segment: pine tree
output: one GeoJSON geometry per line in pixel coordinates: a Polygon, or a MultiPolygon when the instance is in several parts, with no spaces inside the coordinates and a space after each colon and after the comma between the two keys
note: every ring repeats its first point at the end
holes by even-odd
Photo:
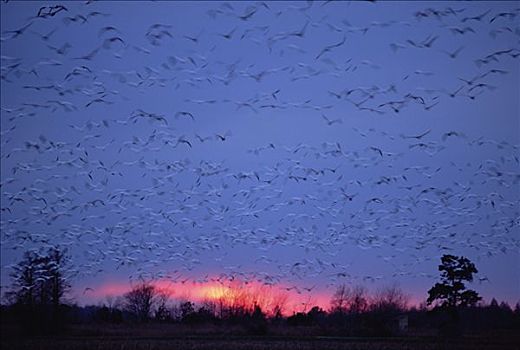
{"type": "Polygon", "coordinates": [[[461,307],[472,306],[482,299],[476,291],[466,289],[464,281],[472,282],[474,274],[478,273],[478,271],[473,263],[468,259],[464,257],[459,257],[451,255],[443,255],[441,259],[441,264],[438,268],[441,273],[441,283],[436,283],[428,292],[429,296],[427,300],[428,306],[437,303],[442,307],[451,309],[461,307]]]}

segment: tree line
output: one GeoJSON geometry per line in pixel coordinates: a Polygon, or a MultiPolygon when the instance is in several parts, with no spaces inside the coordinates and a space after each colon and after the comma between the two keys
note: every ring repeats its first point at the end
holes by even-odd
{"type": "Polygon", "coordinates": [[[513,310],[506,302],[499,303],[494,299],[488,304],[483,303],[478,293],[466,287],[465,282],[471,282],[478,271],[473,263],[464,257],[444,255],[439,266],[440,280],[429,290],[427,301],[418,307],[409,307],[409,298],[403,290],[396,286],[383,288],[371,295],[364,286],[339,285],[330,299],[330,307],[326,309],[311,304],[305,305],[302,311],[287,315],[288,295],[281,293],[270,294],[265,290],[254,291],[250,288],[224,288],[219,295],[203,302],[196,303],[188,300],[173,302],[168,293],[149,281],[142,280],[132,286],[130,291],[119,297],[108,296],[102,305],[80,307],[65,299],[71,287],[69,281],[71,277],[67,272],[71,260],[66,250],[51,248],[43,254],[32,251],[25,253],[22,260],[14,267],[11,275],[13,282],[11,289],[5,296],[8,303],[1,308],[2,320],[18,324],[23,334],[41,334],[65,331],[65,325],[78,324],[100,325],[105,324],[179,324],[191,326],[236,327],[249,334],[264,334],[280,332],[315,332],[319,334],[350,336],[387,336],[432,330],[442,335],[453,336],[467,332],[491,329],[512,329],[520,327],[520,303],[513,310]]]}
{"type": "Polygon", "coordinates": [[[21,261],[14,266],[11,274],[12,286],[5,296],[19,322],[27,333],[50,332],[59,331],[64,325],[66,321],[66,302],[65,298],[71,287],[69,280],[71,276],[67,274],[67,269],[70,264],[70,258],[66,251],[56,247],[51,247],[44,254],[37,251],[29,251],[25,252],[21,261]]]}

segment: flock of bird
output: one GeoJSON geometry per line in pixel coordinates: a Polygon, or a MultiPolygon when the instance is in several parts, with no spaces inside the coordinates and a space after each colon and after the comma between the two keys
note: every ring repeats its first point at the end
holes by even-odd
{"type": "Polygon", "coordinates": [[[125,274],[182,281],[209,281],[254,280],[265,284],[290,283],[302,293],[311,292],[317,282],[332,285],[345,281],[367,282],[412,277],[434,278],[439,254],[464,252],[483,261],[501,254],[519,253],[518,129],[515,141],[490,137],[486,125],[494,125],[488,111],[505,114],[517,125],[495,125],[495,130],[518,128],[518,108],[488,108],[518,73],[520,9],[508,2],[509,10],[486,4],[386,4],[362,2],[124,3],[99,3],[91,1],[57,4],[2,2],[1,63],[1,215],[2,283],[23,252],[57,246],[68,249],[74,263],[69,272],[80,279],[104,274],[125,274]],[[473,123],[463,114],[482,108],[482,115],[473,123]],[[392,6],[401,6],[397,12],[384,11],[392,6]],[[448,119],[437,116],[455,110],[448,119]],[[168,23],[166,14],[178,15],[168,23]],[[367,16],[354,17],[356,11],[367,16]]]}

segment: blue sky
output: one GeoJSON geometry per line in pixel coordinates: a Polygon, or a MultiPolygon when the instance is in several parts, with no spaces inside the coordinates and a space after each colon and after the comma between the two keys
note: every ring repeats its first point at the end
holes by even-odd
{"type": "Polygon", "coordinates": [[[72,256],[75,286],[96,286],[101,281],[124,281],[142,275],[175,279],[236,276],[331,290],[340,283],[364,284],[373,289],[396,282],[420,300],[436,279],[439,257],[445,253],[467,256],[477,264],[484,281],[473,286],[485,296],[516,302],[520,293],[518,228],[519,62],[518,2],[328,2],[120,2],[65,3],[67,10],[35,19],[39,9],[52,14],[51,3],[2,2],[1,179],[2,286],[8,285],[9,268],[25,250],[57,245],[68,248],[72,256]],[[12,32],[31,24],[20,36],[12,32]],[[46,41],[40,37],[55,30],[46,41]]]}

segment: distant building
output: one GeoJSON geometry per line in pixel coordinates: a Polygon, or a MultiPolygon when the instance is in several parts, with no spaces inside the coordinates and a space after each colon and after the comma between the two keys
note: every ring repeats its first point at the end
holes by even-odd
{"type": "Polygon", "coordinates": [[[398,329],[401,332],[406,332],[408,329],[408,323],[409,325],[408,319],[408,315],[404,314],[396,317],[396,318],[398,329]]]}

